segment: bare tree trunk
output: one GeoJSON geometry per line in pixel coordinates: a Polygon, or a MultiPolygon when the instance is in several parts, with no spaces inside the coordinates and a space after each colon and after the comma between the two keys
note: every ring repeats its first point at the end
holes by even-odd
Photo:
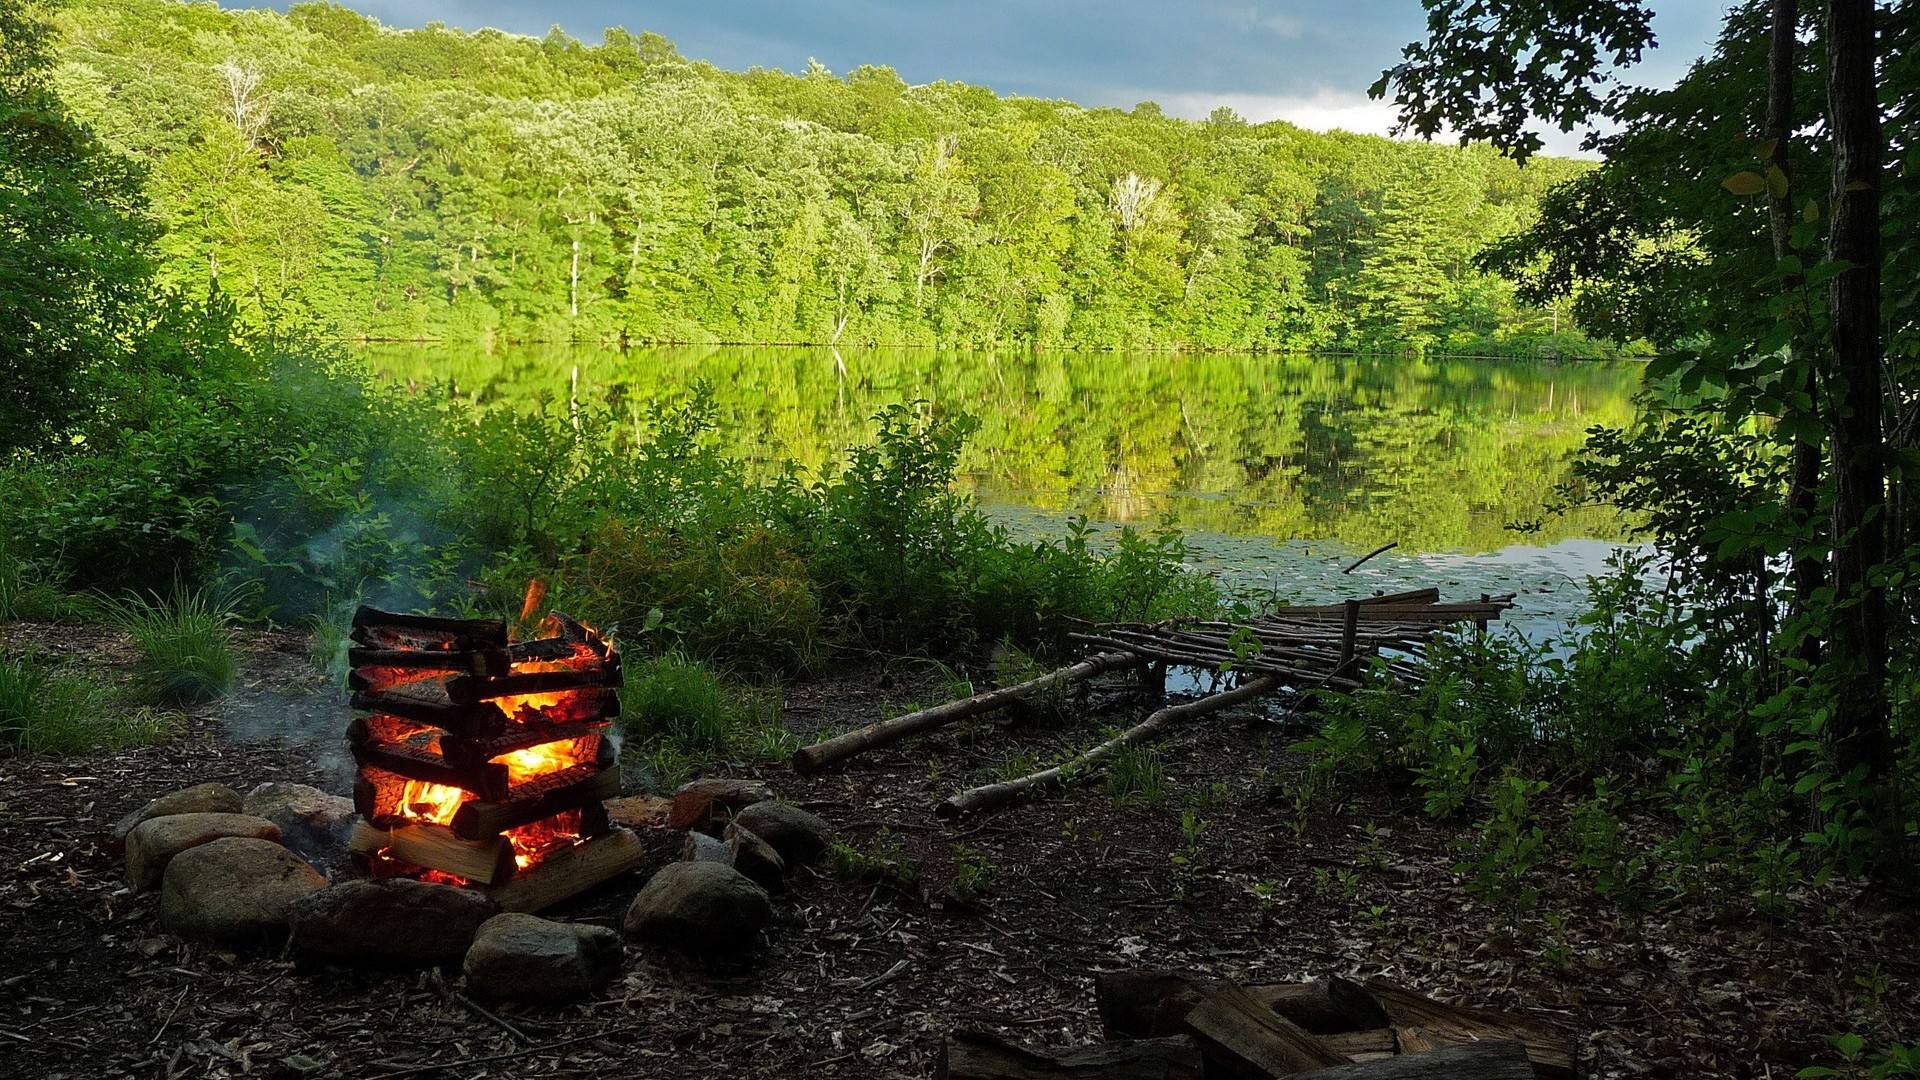
{"type": "Polygon", "coordinates": [[[1828,97],[1834,153],[1830,257],[1848,268],[1834,277],[1830,287],[1834,367],[1832,446],[1834,484],[1832,581],[1843,604],[1832,630],[1833,659],[1840,665],[1834,731],[1837,757],[1842,770],[1862,769],[1878,794],[1868,811],[1882,832],[1881,865],[1891,862],[1905,825],[1887,776],[1893,755],[1886,692],[1888,635],[1886,590],[1868,577],[1885,559],[1885,467],[1882,439],[1882,343],[1879,335],[1881,255],[1879,231],[1883,147],[1876,87],[1874,0],[1829,0],[1827,7],[1828,97]]]}
{"type": "Polygon", "coordinates": [[[572,242],[571,272],[570,283],[570,314],[575,317],[579,315],[578,297],[580,242],[576,237],[572,242]]]}
{"type": "MultiPolygon", "coordinates": [[[[1769,217],[1776,260],[1793,254],[1791,236],[1793,220],[1790,150],[1793,129],[1799,0],[1772,0],[1766,134],[1772,145],[1767,164],[1788,182],[1770,186],[1769,217]]],[[[1799,546],[1792,554],[1793,614],[1805,617],[1826,577],[1820,556],[1804,548],[1815,530],[1823,446],[1803,435],[1794,439],[1787,507],[1799,546]]],[[[1816,416],[1818,412],[1817,376],[1804,342],[1797,337],[1789,345],[1789,368],[1804,369],[1802,387],[1816,416]]],[[[1822,641],[1810,628],[1796,648],[1796,654],[1809,665],[1819,662],[1822,641]]],[[[1782,284],[1783,291],[1794,292],[1804,285],[1798,274],[1782,284]]]]}

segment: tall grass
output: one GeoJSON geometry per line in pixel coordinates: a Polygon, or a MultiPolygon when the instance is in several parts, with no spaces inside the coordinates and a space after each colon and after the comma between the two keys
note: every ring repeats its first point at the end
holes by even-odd
{"type": "Polygon", "coordinates": [[[222,696],[233,684],[238,665],[230,628],[239,599],[234,589],[219,587],[192,588],[178,583],[167,593],[128,593],[118,597],[101,597],[95,602],[97,614],[106,622],[132,637],[139,651],[131,689],[137,701],[148,704],[183,708],[222,696]]]}
{"type": "Polygon", "coordinates": [[[0,654],[0,749],[35,753],[68,754],[155,742],[165,730],[165,721],[156,711],[143,708],[125,710],[117,706],[110,689],[99,683],[53,669],[29,657],[0,654]]]}
{"type": "Polygon", "coordinates": [[[630,738],[629,751],[646,762],[657,784],[668,787],[706,765],[732,758],[783,759],[798,747],[798,740],[780,723],[778,702],[771,694],[729,686],[712,667],[678,653],[669,653],[631,665],[622,696],[622,725],[630,738]]]}
{"type": "Polygon", "coordinates": [[[45,621],[58,618],[66,612],[67,602],[47,568],[35,562],[20,558],[0,548],[0,621],[25,620],[45,621]]]}

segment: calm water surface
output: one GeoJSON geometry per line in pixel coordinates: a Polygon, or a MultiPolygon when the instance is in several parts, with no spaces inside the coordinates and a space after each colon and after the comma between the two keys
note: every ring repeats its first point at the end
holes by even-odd
{"type": "Polygon", "coordinates": [[[659,408],[705,381],[714,394],[729,451],[771,473],[790,460],[817,471],[872,433],[871,415],[886,404],[916,400],[978,417],[981,425],[962,457],[963,481],[985,510],[1019,534],[1056,534],[1072,515],[1085,515],[1105,529],[1175,520],[1188,534],[1194,564],[1240,587],[1302,600],[1438,583],[1450,599],[1510,591],[1522,594],[1511,620],[1530,633],[1552,633],[1578,610],[1584,581],[1625,538],[1621,521],[1598,509],[1551,519],[1534,535],[1515,534],[1508,524],[1537,517],[1590,426],[1629,421],[1640,368],[1630,364],[1156,354],[1002,354],[923,350],[690,347],[619,350],[594,347],[369,346],[366,359],[385,377],[414,384],[447,383],[452,393],[483,406],[527,408],[603,401],[644,427],[659,408]],[[1347,576],[1339,571],[1357,555],[1392,540],[1401,546],[1347,576]]]}

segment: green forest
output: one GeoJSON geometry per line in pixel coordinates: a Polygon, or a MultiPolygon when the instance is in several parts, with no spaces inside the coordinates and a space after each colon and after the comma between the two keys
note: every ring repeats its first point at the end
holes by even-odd
{"type": "Polygon", "coordinates": [[[162,282],[196,294],[216,280],[256,327],[314,326],[375,339],[861,343],[1288,350],[1448,350],[1593,354],[1564,301],[1522,304],[1507,281],[1473,264],[1482,246],[1531,222],[1543,192],[1583,170],[1579,162],[1538,158],[1523,167],[1497,153],[1246,122],[1222,109],[1202,123],[1171,118],[1150,102],[1126,112],[1013,96],[949,81],[909,87],[892,69],[727,72],[685,58],[661,36],[608,30],[596,46],[555,31],[542,39],[437,26],[400,32],[332,3],[295,4],[287,14],[158,0],[78,0],[58,16],[63,43],[54,82],[78,118],[148,171],[146,189],[164,223],[162,282]]]}

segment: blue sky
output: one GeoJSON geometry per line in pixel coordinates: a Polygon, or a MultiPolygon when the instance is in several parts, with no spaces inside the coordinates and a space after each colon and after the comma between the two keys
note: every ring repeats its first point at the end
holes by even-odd
{"type": "MultiPolygon", "coordinates": [[[[575,37],[595,43],[606,26],[662,33],[688,55],[732,70],[758,66],[800,71],[812,57],[838,73],[866,63],[892,66],[910,83],[947,79],[985,85],[998,91],[1125,107],[1151,99],[1173,114],[1197,117],[1224,103],[1252,120],[1285,119],[1307,126],[1384,133],[1393,120],[1390,107],[1367,100],[1364,90],[1425,27],[1419,0],[1269,0],[1214,3],[1207,0],[569,0],[527,3],[504,0],[346,0],[389,25],[413,27],[433,20],[472,30],[484,26],[537,35],[556,23],[575,37]]],[[[1711,43],[1726,0],[1655,0],[1660,47],[1637,72],[1641,83],[1668,84],[1711,43]]],[[[1552,135],[1550,149],[1570,151],[1578,137],[1552,135]]]]}

